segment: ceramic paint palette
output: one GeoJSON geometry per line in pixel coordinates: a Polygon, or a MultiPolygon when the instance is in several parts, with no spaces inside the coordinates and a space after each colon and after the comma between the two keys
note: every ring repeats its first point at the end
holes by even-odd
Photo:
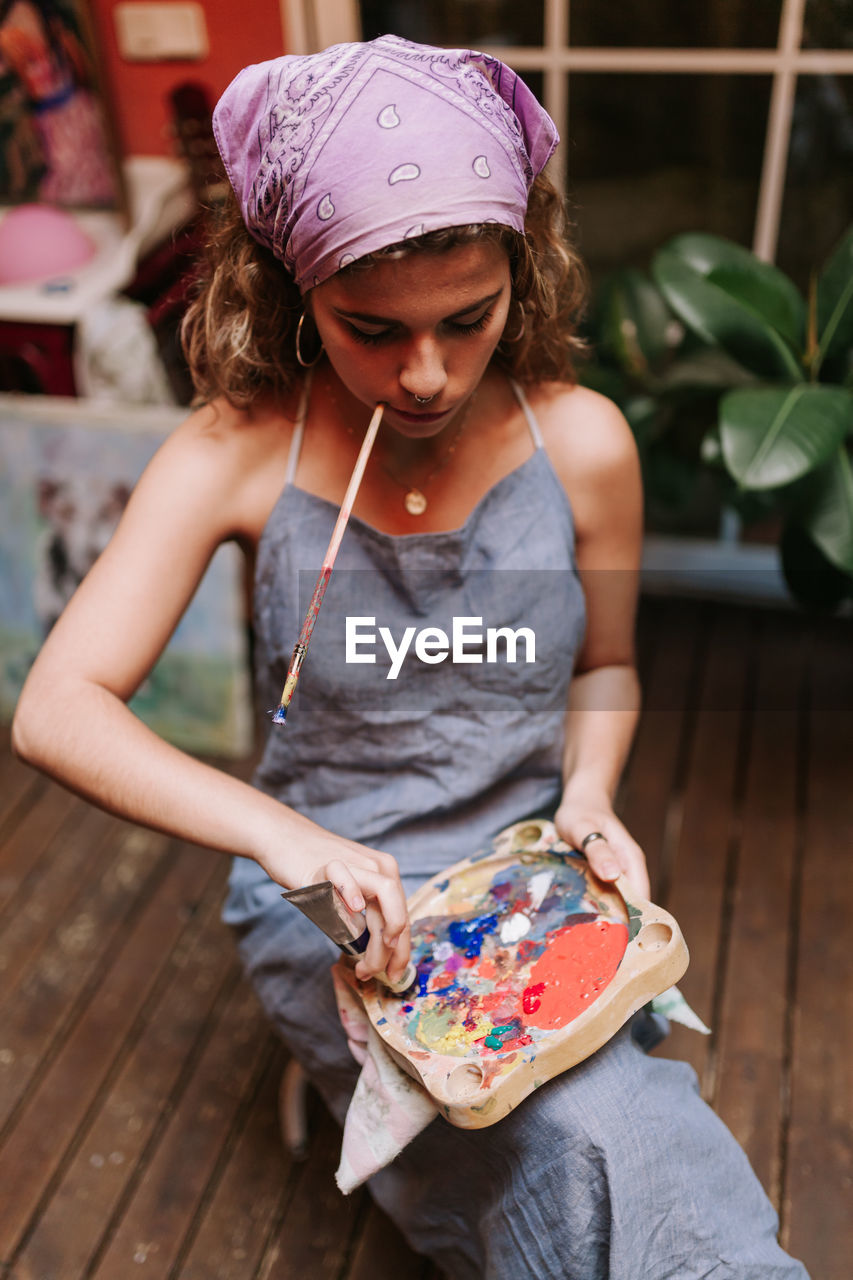
{"type": "Polygon", "coordinates": [[[643,1005],[677,981],[688,966],[687,948],[673,916],[635,896],[622,877],[614,885],[597,880],[586,862],[559,839],[552,823],[536,820],[515,825],[499,834],[492,851],[455,865],[420,888],[408,901],[417,984],[398,996],[372,981],[358,985],[369,1018],[397,1063],[425,1086],[450,1122],[470,1129],[497,1122],[537,1087],[595,1052],[643,1005]]]}

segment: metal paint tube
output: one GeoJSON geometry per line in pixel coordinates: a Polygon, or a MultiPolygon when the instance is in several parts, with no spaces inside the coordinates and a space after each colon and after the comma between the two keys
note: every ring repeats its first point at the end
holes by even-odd
{"type": "MultiPolygon", "coordinates": [[[[345,953],[355,958],[360,957],[366,950],[369,939],[369,933],[364,912],[351,912],[331,882],[327,881],[282,893],[282,897],[291,903],[316,925],[345,953]]],[[[393,983],[384,971],[376,975],[377,980],[393,992],[402,993],[412,986],[417,976],[414,964],[410,961],[401,979],[393,983]]]]}

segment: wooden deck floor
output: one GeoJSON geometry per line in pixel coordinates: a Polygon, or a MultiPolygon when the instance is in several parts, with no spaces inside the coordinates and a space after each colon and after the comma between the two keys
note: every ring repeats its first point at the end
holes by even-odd
{"type": "MultiPolygon", "coordinates": [[[[284,1059],[237,967],[231,940],[218,919],[226,861],[99,813],[11,759],[6,735],[0,754],[0,1273],[21,1280],[160,1280],[435,1280],[438,1273],[413,1253],[362,1192],[343,1200],[333,1186],[340,1139],[318,1103],[313,1108],[314,1135],[307,1162],[295,1164],[280,1149],[274,1102],[284,1059]]],[[[620,801],[626,821],[648,852],[658,900],[679,918],[693,956],[682,990],[715,1032],[709,1040],[677,1028],[663,1052],[692,1061],[707,1097],[739,1137],[781,1215],[783,1242],[809,1266],[813,1280],[848,1280],[853,1242],[853,858],[853,670],[850,623],[809,623],[794,615],[715,605],[652,600],[644,602],[640,634],[647,703],[620,801]]]]}

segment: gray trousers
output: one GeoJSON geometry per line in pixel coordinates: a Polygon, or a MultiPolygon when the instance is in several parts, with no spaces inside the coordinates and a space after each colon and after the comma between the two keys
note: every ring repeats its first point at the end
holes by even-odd
{"type": "MultiPolygon", "coordinates": [[[[782,1251],[776,1240],[777,1218],[744,1154],[722,1122],[700,1098],[695,1073],[687,1064],[646,1056],[625,1028],[590,1058],[542,1087],[499,1123],[481,1130],[459,1130],[438,1117],[385,1169],[370,1179],[370,1191],[417,1251],[431,1258],[455,1280],[761,1280],[808,1280],[805,1268],[782,1251]]],[[[329,968],[340,953],[315,926],[295,912],[275,907],[239,930],[239,947],[246,971],[277,1030],[342,1124],[360,1069],[351,1056],[337,1014],[329,968]]]]}

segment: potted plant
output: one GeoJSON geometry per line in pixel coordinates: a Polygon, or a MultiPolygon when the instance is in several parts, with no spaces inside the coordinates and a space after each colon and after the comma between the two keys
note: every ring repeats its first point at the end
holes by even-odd
{"type": "Polygon", "coordinates": [[[704,233],[679,234],[654,256],[650,277],[639,271],[624,271],[604,282],[593,311],[592,336],[597,358],[584,380],[612,395],[624,410],[637,436],[644,468],[649,509],[656,526],[666,528],[667,513],[684,524],[684,514],[700,511],[707,496],[737,510],[747,524],[767,515],[777,518],[783,571],[792,593],[803,603],[832,608],[853,594],[853,227],[812,280],[807,300],[783,273],[732,242],[704,233]]]}

